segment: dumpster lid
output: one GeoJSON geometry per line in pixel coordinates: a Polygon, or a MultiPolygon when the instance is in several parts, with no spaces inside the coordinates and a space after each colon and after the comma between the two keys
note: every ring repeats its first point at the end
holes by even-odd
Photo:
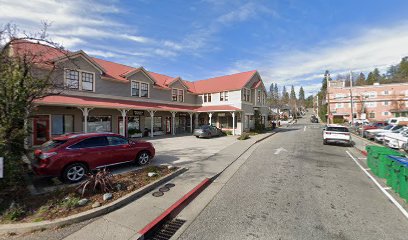
{"type": "Polygon", "coordinates": [[[391,156],[389,155],[388,157],[393,160],[397,161],[402,164],[405,165],[407,165],[408,167],[408,158],[404,157],[395,156],[391,156]]]}

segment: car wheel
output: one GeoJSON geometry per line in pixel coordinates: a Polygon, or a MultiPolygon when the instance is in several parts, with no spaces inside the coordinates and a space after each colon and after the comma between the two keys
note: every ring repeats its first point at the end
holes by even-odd
{"type": "Polygon", "coordinates": [[[150,155],[147,151],[143,151],[141,152],[137,155],[136,160],[137,164],[142,166],[148,164],[150,160],[150,155]]]}
{"type": "Polygon", "coordinates": [[[75,164],[71,164],[66,167],[65,168],[62,174],[62,177],[64,181],[71,183],[73,183],[81,181],[85,176],[88,171],[88,169],[86,165],[82,163],[73,163],[75,164]]]}
{"type": "Polygon", "coordinates": [[[196,138],[199,138],[199,136],[196,136],[196,138]]]}
{"type": "Polygon", "coordinates": [[[327,141],[325,140],[323,140],[323,145],[327,145],[327,141]]]}

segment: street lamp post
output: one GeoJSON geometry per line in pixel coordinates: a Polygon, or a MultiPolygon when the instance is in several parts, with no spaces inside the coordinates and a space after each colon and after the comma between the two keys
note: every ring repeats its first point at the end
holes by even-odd
{"type": "Polygon", "coordinates": [[[332,123],[331,122],[330,117],[331,114],[330,109],[330,104],[329,89],[329,78],[330,74],[328,72],[326,75],[326,83],[327,99],[327,108],[328,124],[332,123]]]}

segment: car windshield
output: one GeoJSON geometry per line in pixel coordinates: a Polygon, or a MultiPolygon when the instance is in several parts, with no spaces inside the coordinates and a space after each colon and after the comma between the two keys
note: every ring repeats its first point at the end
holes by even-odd
{"type": "Polygon", "coordinates": [[[349,132],[349,131],[347,128],[343,127],[328,127],[327,126],[326,131],[342,132],[349,132]]]}
{"type": "Polygon", "coordinates": [[[389,130],[394,126],[391,125],[389,125],[383,128],[385,130],[389,130]]]}
{"type": "Polygon", "coordinates": [[[400,125],[398,125],[393,127],[392,128],[391,130],[393,131],[396,131],[404,127],[400,125]]]}
{"type": "Polygon", "coordinates": [[[50,140],[48,141],[42,145],[41,146],[41,150],[44,152],[48,151],[65,143],[66,142],[68,141],[66,140],[50,140]]]}
{"type": "Polygon", "coordinates": [[[207,129],[211,126],[208,125],[203,125],[198,128],[199,129],[206,130],[207,129]]]}

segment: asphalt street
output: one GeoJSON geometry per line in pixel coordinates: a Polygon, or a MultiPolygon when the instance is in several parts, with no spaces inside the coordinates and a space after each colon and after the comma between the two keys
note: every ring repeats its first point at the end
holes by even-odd
{"type": "Polygon", "coordinates": [[[383,239],[408,239],[408,221],[363,172],[347,154],[348,147],[322,144],[322,130],[320,125],[310,123],[306,117],[260,144],[246,161],[179,238],[184,240],[199,239],[383,239]]]}

